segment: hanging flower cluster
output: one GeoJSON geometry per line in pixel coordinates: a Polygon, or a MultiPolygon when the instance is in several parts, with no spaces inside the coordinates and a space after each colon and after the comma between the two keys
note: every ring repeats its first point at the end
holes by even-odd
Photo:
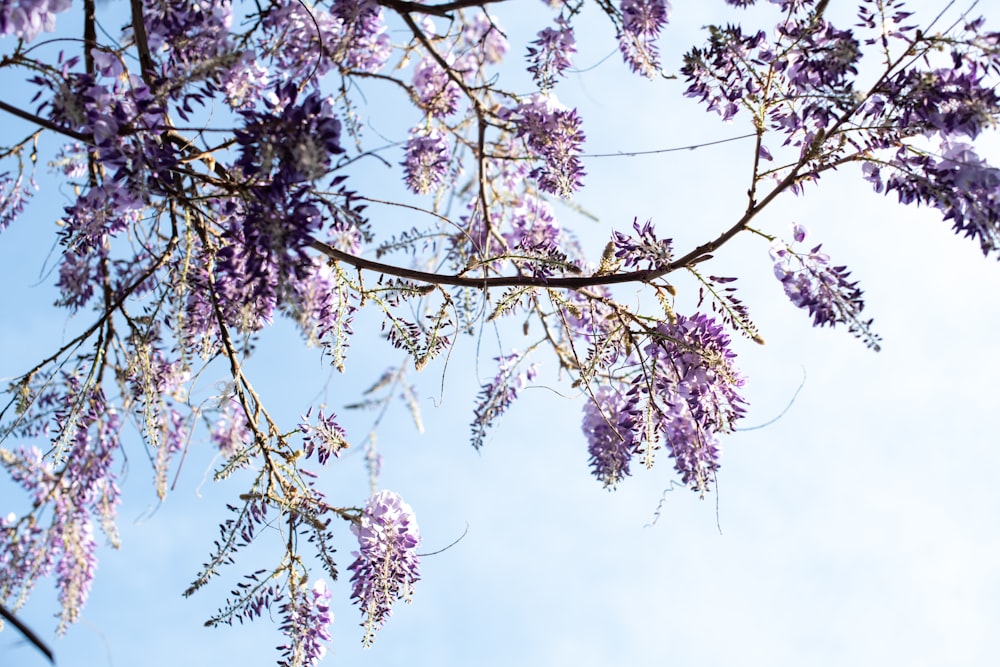
{"type": "Polygon", "coordinates": [[[393,604],[399,599],[410,600],[415,582],[419,580],[419,558],[415,551],[420,542],[419,528],[411,508],[397,493],[385,490],[372,495],[365,507],[358,523],[352,524],[352,531],[358,539],[359,546],[354,562],[347,568],[352,572],[353,598],[361,608],[364,616],[365,645],[369,646],[374,640],[376,631],[390,615],[393,604]]]}
{"type": "Polygon", "coordinates": [[[333,622],[333,614],[330,610],[331,594],[324,580],[319,578],[310,589],[300,586],[291,592],[288,599],[278,609],[284,620],[279,629],[289,638],[289,643],[278,647],[283,656],[277,664],[281,667],[313,667],[319,663],[326,653],[325,643],[331,639],[329,627],[333,622]]]}
{"type": "MultiPolygon", "coordinates": [[[[865,305],[857,282],[849,281],[850,274],[846,267],[831,265],[829,256],[822,252],[820,244],[805,252],[797,252],[792,246],[781,240],[775,240],[770,249],[771,257],[775,260],[774,273],[783,286],[787,296],[795,306],[807,310],[817,327],[843,325],[847,326],[849,331],[865,341],[868,346],[879,349],[879,337],[871,331],[872,319],[863,320],[860,313],[865,305]]],[[[794,243],[802,243],[807,235],[806,227],[797,223],[793,228],[794,243]]]]}
{"type": "Polygon", "coordinates": [[[661,31],[668,21],[670,5],[666,0],[622,0],[620,7],[622,18],[622,27],[618,37],[620,50],[625,61],[633,71],[651,79],[660,73],[660,60],[656,42],[661,31]]]}

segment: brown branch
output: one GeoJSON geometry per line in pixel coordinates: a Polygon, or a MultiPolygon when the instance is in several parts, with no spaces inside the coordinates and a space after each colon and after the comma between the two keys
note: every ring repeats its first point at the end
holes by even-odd
{"type": "Polygon", "coordinates": [[[93,49],[97,46],[96,25],[96,15],[95,0],[85,0],[84,5],[84,52],[85,70],[87,74],[93,76],[95,72],[95,65],[93,53],[93,49]]]}
{"type": "Polygon", "coordinates": [[[29,122],[87,144],[93,144],[93,136],[62,127],[51,121],[21,109],[0,99],[0,109],[29,122]]]}
{"type": "Polygon", "coordinates": [[[153,90],[153,78],[155,67],[151,54],[145,29],[141,0],[131,0],[131,9],[133,33],[135,40],[139,58],[142,78],[148,87],[153,90]]]}
{"type": "Polygon", "coordinates": [[[451,18],[449,14],[454,11],[472,7],[483,7],[488,4],[497,4],[506,0],[456,0],[434,5],[426,5],[421,3],[404,0],[379,0],[378,4],[391,9],[399,13],[419,13],[447,18],[451,18]]]}
{"type": "Polygon", "coordinates": [[[11,612],[4,606],[0,603],[0,617],[8,621],[28,639],[36,648],[46,656],[51,664],[56,665],[54,655],[50,648],[27,626],[23,623],[11,612]]]}

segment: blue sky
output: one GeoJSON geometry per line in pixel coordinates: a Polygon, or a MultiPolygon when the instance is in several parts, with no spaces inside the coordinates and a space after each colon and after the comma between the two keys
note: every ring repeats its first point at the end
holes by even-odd
{"type": "MultiPolygon", "coordinates": [[[[844,332],[810,329],[806,314],[789,305],[772,273],[765,243],[747,237],[718,254],[719,271],[736,276],[767,345],[738,342],[739,366],[749,378],[747,427],[765,423],[782,412],[802,383],[791,409],[773,424],[726,438],[718,492],[703,500],[683,489],[670,490],[673,469],[665,455],[651,471],[638,470],[616,493],[607,493],[588,475],[579,401],[559,380],[553,360],[543,359],[539,386],[527,390],[478,454],[468,446],[467,429],[478,384],[492,374],[493,336],[484,336],[477,365],[477,340],[464,338],[447,366],[433,363],[419,378],[425,432],[417,435],[404,408],[391,411],[376,435],[386,462],[379,486],[400,492],[418,514],[426,552],[441,549],[469,530],[453,548],[425,559],[413,605],[399,605],[371,650],[360,649],[359,612],[347,604],[348,577],[333,584],[336,617],[327,664],[336,665],[732,665],[994,665],[1000,657],[999,495],[993,481],[1000,462],[994,425],[997,398],[1000,271],[972,242],[955,236],[933,211],[904,207],[871,192],[855,170],[844,169],[798,198],[782,198],[758,223],[773,234],[801,221],[837,262],[848,265],[865,290],[867,309],[885,343],[877,355],[844,332]]],[[[175,493],[157,507],[141,449],[135,447],[125,488],[133,494],[121,510],[122,551],[103,550],[101,570],[83,620],[62,639],[53,638],[55,595],[42,583],[22,615],[55,648],[61,666],[273,664],[281,638],[266,621],[242,628],[204,629],[201,623],[222,603],[233,577],[184,600],[180,595],[208,554],[224,502],[243,489],[204,481],[212,456],[193,452],[175,493]]],[[[752,146],[738,143],[648,157],[590,159],[582,205],[602,222],[580,222],[584,242],[599,250],[611,227],[649,218],[681,245],[709,237],[743,210],[752,146]]],[[[614,56],[589,73],[571,78],[558,91],[563,102],[582,105],[591,153],[685,145],[743,134],[744,125],[722,124],[679,95],[681,82],[663,82],[654,90],[628,76],[614,56]]],[[[0,235],[0,278],[5,286],[0,334],[0,377],[10,377],[58,344],[78,322],[51,308],[51,276],[35,285],[52,243],[52,222],[66,198],[43,179],[44,194],[26,216],[0,235]]],[[[265,334],[250,375],[284,423],[293,423],[317,397],[339,412],[355,443],[365,438],[372,416],[342,411],[354,388],[372,381],[386,357],[385,346],[355,339],[346,376],[331,376],[315,350],[305,349],[289,325],[265,334]]],[[[664,40],[668,62],[696,40],[696,26],[728,18],[720,1],[698,12],[678,3],[664,40]]],[[[361,500],[368,489],[358,448],[331,466],[323,488],[346,503],[361,500]]],[[[3,664],[45,664],[14,632],[0,634],[3,664]]],[[[345,568],[353,547],[346,529],[339,553],[345,568]]],[[[692,303],[693,286],[680,282],[680,303],[692,303]]],[[[503,334],[505,348],[523,343],[514,331],[503,334]]],[[[513,30],[515,19],[501,5],[500,21],[513,30]]],[[[580,63],[598,62],[602,41],[580,63]]],[[[1000,159],[994,136],[983,153],[1000,159]]]]}

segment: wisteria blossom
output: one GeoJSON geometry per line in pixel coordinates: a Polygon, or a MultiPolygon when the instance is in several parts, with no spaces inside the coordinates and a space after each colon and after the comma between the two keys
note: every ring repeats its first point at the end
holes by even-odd
{"type": "Polygon", "coordinates": [[[288,599],[280,606],[279,611],[283,618],[280,629],[288,638],[289,643],[278,647],[283,656],[278,663],[281,667],[315,667],[327,653],[325,643],[331,639],[329,628],[333,621],[333,614],[330,608],[332,597],[324,579],[319,579],[308,589],[301,585],[289,593],[288,599]]]}
{"type": "Polygon", "coordinates": [[[498,369],[495,377],[481,387],[475,412],[474,420],[471,425],[473,446],[478,449],[483,445],[487,430],[506,412],[516,399],[523,388],[537,376],[537,365],[531,362],[524,368],[518,368],[524,356],[515,350],[510,354],[497,357],[498,369]]]}
{"type": "Polygon", "coordinates": [[[393,604],[399,599],[409,601],[413,595],[414,585],[419,579],[419,558],[415,551],[420,543],[420,533],[413,510],[399,495],[384,489],[372,496],[368,501],[357,523],[352,524],[352,531],[358,540],[359,550],[354,553],[355,559],[348,568],[352,573],[352,598],[360,607],[364,617],[365,645],[372,645],[376,632],[390,615],[393,604]]]}
{"type": "MultiPolygon", "coordinates": [[[[646,349],[650,363],[649,377],[636,382],[632,390],[634,396],[648,391],[646,414],[654,420],[655,427],[665,440],[682,481],[701,493],[707,490],[719,465],[719,449],[718,436],[732,431],[737,421],[744,415],[746,402],[740,393],[745,381],[734,365],[735,354],[730,345],[730,338],[719,322],[701,313],[690,317],[678,316],[674,323],[663,323],[646,349]]],[[[636,442],[646,437],[647,442],[641,445],[648,449],[653,444],[643,432],[645,416],[639,413],[634,429],[636,442]]],[[[635,415],[636,407],[627,410],[635,415]]],[[[642,401],[632,401],[637,407],[642,401]]]]}
{"type": "Polygon", "coordinates": [[[451,150],[445,134],[435,129],[417,129],[412,132],[405,148],[404,177],[408,189],[417,194],[426,194],[434,191],[445,182],[451,158],[451,150]]]}
{"type": "Polygon", "coordinates": [[[639,267],[644,264],[644,268],[657,269],[666,267],[671,260],[673,255],[671,239],[658,239],[652,221],[648,220],[640,226],[637,219],[633,221],[634,237],[615,230],[612,240],[615,256],[628,267],[639,267]]]}
{"type": "Polygon", "coordinates": [[[0,37],[7,35],[13,35],[28,42],[32,41],[42,32],[54,32],[55,26],[56,14],[66,11],[72,4],[71,0],[4,0],[0,5],[0,37]]]}
{"type": "MultiPolygon", "coordinates": [[[[780,240],[774,240],[770,250],[771,256],[775,261],[774,272],[789,299],[795,306],[807,310],[813,319],[814,326],[833,326],[840,324],[847,326],[849,331],[862,339],[871,347],[879,348],[879,337],[871,331],[872,320],[863,320],[861,314],[864,304],[861,291],[857,282],[849,280],[850,274],[846,267],[832,265],[829,256],[822,252],[820,244],[807,251],[795,251],[792,246],[780,240]]],[[[793,228],[793,239],[795,243],[802,243],[808,235],[804,225],[796,224],[793,228]]]]}
{"type": "Polygon", "coordinates": [[[435,117],[443,117],[452,115],[457,111],[461,92],[459,85],[445,71],[435,59],[426,56],[415,68],[413,78],[413,86],[417,96],[417,104],[428,114],[435,117]]]}
{"type": "Polygon", "coordinates": [[[332,14],[342,22],[342,35],[335,46],[329,48],[334,51],[334,60],[340,63],[341,68],[357,70],[368,73],[378,72],[385,64],[391,54],[391,41],[385,24],[381,7],[373,0],[335,0],[331,7],[332,14]]]}
{"type": "Polygon", "coordinates": [[[261,65],[252,52],[247,51],[243,54],[236,63],[224,73],[222,86],[226,101],[233,109],[252,109],[258,102],[264,100],[271,82],[269,71],[261,65]]]}
{"type": "Polygon", "coordinates": [[[486,65],[501,63],[508,49],[508,42],[502,28],[496,18],[483,13],[476,13],[464,27],[460,38],[459,54],[454,63],[454,68],[467,82],[473,83],[486,65]]]}
{"type": "Polygon", "coordinates": [[[541,91],[547,90],[553,86],[558,78],[562,77],[564,73],[572,64],[572,58],[576,51],[575,35],[572,27],[568,21],[562,17],[557,17],[555,27],[546,27],[539,34],[537,39],[528,47],[527,58],[529,62],[528,70],[541,91]]]}
{"type": "Polygon", "coordinates": [[[29,184],[25,182],[23,175],[19,175],[15,178],[4,172],[0,177],[0,232],[4,231],[9,225],[14,220],[22,213],[29,199],[37,188],[33,183],[29,184]]]}
{"type": "Polygon", "coordinates": [[[298,426],[303,435],[305,457],[309,458],[315,453],[319,464],[326,464],[330,457],[339,457],[340,451],[348,447],[345,430],[337,423],[335,414],[326,415],[320,408],[314,423],[310,421],[311,411],[302,417],[303,421],[298,426]]]}
{"type": "Polygon", "coordinates": [[[670,5],[666,0],[622,0],[620,8],[622,19],[621,31],[618,37],[620,49],[624,59],[632,70],[648,78],[656,76],[660,71],[659,53],[656,42],[669,17],[670,5]]]}
{"type": "Polygon", "coordinates": [[[545,192],[565,197],[582,187],[582,179],[585,174],[579,155],[585,137],[581,127],[581,120],[575,110],[566,108],[551,94],[541,94],[533,96],[515,108],[505,111],[506,118],[518,124],[518,136],[523,137],[528,148],[543,161],[543,165],[533,168],[528,176],[538,181],[539,188],[545,192]]]}
{"type": "Polygon", "coordinates": [[[628,400],[618,389],[610,386],[601,386],[594,391],[592,399],[587,401],[584,406],[583,432],[587,438],[592,473],[606,488],[613,489],[626,477],[631,474],[630,466],[635,450],[633,443],[634,437],[634,417],[627,412],[628,400]]]}

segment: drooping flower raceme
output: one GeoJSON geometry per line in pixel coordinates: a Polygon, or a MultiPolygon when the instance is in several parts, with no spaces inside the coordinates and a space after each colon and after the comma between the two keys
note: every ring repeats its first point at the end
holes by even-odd
{"type": "Polygon", "coordinates": [[[0,448],[0,464],[37,504],[51,503],[51,521],[47,529],[32,521],[5,521],[0,526],[0,565],[6,565],[0,578],[0,602],[11,604],[24,597],[37,578],[53,572],[61,606],[59,632],[77,620],[86,602],[97,566],[93,522],[98,521],[107,536],[116,547],[118,543],[115,521],[119,496],[116,475],[113,469],[121,425],[116,411],[109,407],[102,391],[85,389],[76,376],[63,376],[64,390],[50,399],[58,402],[54,415],[57,436],[52,443],[53,450],[59,452],[63,465],[58,468],[35,447],[13,452],[0,448]],[[72,409],[78,403],[81,407],[78,413],[72,409]]]}
{"type": "Polygon", "coordinates": [[[245,121],[245,127],[234,134],[242,150],[237,163],[246,175],[265,179],[269,177],[291,183],[322,178],[329,170],[332,156],[344,152],[340,144],[341,124],[334,114],[330,100],[315,92],[307,96],[298,103],[298,88],[293,84],[277,86],[275,93],[278,101],[268,103],[268,112],[245,111],[241,113],[245,121]]]}
{"type": "Polygon", "coordinates": [[[0,4],[0,37],[7,35],[13,35],[27,42],[31,42],[42,32],[53,32],[55,28],[55,15],[68,9],[72,4],[71,0],[3,0],[0,4]]]}
{"type": "Polygon", "coordinates": [[[391,55],[391,41],[384,22],[382,9],[379,4],[373,0],[335,0],[331,8],[331,13],[342,21],[342,36],[334,51],[335,59],[343,69],[354,69],[373,74],[381,69],[391,55]]]}
{"type": "Polygon", "coordinates": [[[4,231],[12,221],[20,215],[32,194],[32,190],[37,188],[32,180],[32,189],[26,188],[23,175],[18,175],[16,179],[11,177],[8,173],[0,173],[0,232],[4,231]]]}
{"type": "Polygon", "coordinates": [[[310,589],[300,585],[278,609],[284,618],[280,629],[288,637],[289,643],[277,648],[282,651],[282,658],[277,664],[282,667],[313,667],[319,663],[326,653],[326,646],[322,643],[332,639],[328,628],[333,622],[333,613],[330,609],[331,595],[324,579],[318,579],[310,589]]]}
{"type": "Polygon", "coordinates": [[[550,89],[555,83],[572,64],[572,57],[576,52],[576,43],[573,29],[567,20],[560,16],[556,20],[556,27],[547,27],[540,31],[537,38],[528,48],[527,57],[529,64],[528,71],[532,76],[539,89],[544,91],[550,89]]]}
{"type": "Polygon", "coordinates": [[[977,240],[984,255],[1000,253],[1000,170],[986,162],[970,145],[962,141],[942,139],[938,150],[931,153],[923,150],[900,148],[888,162],[867,162],[862,165],[863,174],[877,192],[896,193],[901,203],[913,203],[933,206],[942,212],[945,220],[951,220],[954,231],[977,240]]]}
{"type": "MultiPolygon", "coordinates": [[[[230,51],[230,31],[233,15],[231,0],[216,0],[212,2],[203,2],[196,0],[171,0],[167,2],[144,2],[143,21],[150,49],[156,52],[162,65],[161,76],[180,80],[190,77],[195,70],[218,66],[222,56],[230,51]]],[[[182,87],[175,84],[168,89],[175,98],[182,96],[182,87]]],[[[205,92],[214,93],[214,86],[210,86],[205,92]]]]}
{"type": "Polygon", "coordinates": [[[543,160],[543,165],[535,167],[530,173],[530,177],[538,180],[538,186],[542,191],[562,197],[567,197],[582,186],[582,179],[585,174],[579,156],[585,136],[581,128],[582,122],[575,109],[568,109],[560,104],[553,94],[536,94],[515,108],[503,110],[501,115],[516,123],[516,134],[524,140],[531,152],[543,160]]]}
{"type": "MultiPolygon", "coordinates": [[[[828,255],[821,252],[821,244],[806,252],[797,252],[786,242],[776,239],[770,246],[770,254],[775,263],[774,268],[775,276],[783,285],[786,295],[795,306],[806,310],[813,318],[813,325],[819,327],[844,324],[852,334],[861,339],[871,348],[879,350],[879,337],[871,331],[872,320],[861,320],[861,312],[864,306],[862,295],[857,282],[849,280],[850,273],[845,266],[832,266],[828,255]]],[[[793,226],[794,243],[803,243],[808,233],[803,225],[797,224],[793,226]]]]}
{"type": "Polygon", "coordinates": [[[351,580],[353,585],[352,598],[361,608],[364,618],[365,637],[364,644],[369,647],[374,641],[375,633],[390,615],[393,603],[401,598],[408,602],[412,595],[415,582],[419,580],[419,558],[415,550],[420,542],[419,529],[412,508],[395,492],[384,490],[372,496],[368,501],[358,522],[351,527],[359,542],[359,551],[353,553],[357,557],[348,569],[353,573],[351,580]]]}
{"type": "Polygon", "coordinates": [[[451,151],[445,135],[436,129],[424,130],[412,130],[405,149],[404,178],[408,189],[417,194],[426,194],[434,191],[445,181],[451,156],[451,151]]]}
{"type": "Polygon", "coordinates": [[[740,392],[745,381],[734,366],[735,355],[722,325],[714,319],[700,313],[690,317],[681,316],[660,324],[642,349],[643,360],[626,391],[601,387],[586,408],[583,425],[590,444],[592,473],[607,486],[612,486],[628,474],[628,464],[632,456],[642,454],[647,468],[653,464],[653,452],[665,441],[683,482],[703,495],[707,491],[719,466],[719,435],[732,431],[737,420],[743,416],[746,403],[740,392]]]}
{"type": "Polygon", "coordinates": [[[451,115],[457,111],[461,91],[459,86],[445,71],[436,60],[428,56],[422,59],[415,68],[413,79],[413,88],[416,93],[418,106],[432,117],[443,117],[451,115]]]}
{"type": "Polygon", "coordinates": [[[661,30],[668,21],[670,5],[666,0],[621,0],[622,28],[618,37],[620,50],[625,61],[633,71],[651,79],[660,72],[659,54],[656,43],[661,30]]]}
{"type": "Polygon", "coordinates": [[[607,488],[613,490],[621,480],[630,475],[630,465],[635,449],[633,445],[634,435],[634,419],[627,413],[628,402],[625,396],[616,388],[609,386],[601,386],[595,390],[592,398],[585,403],[582,427],[588,442],[591,472],[607,488]]]}
{"type": "Polygon", "coordinates": [[[734,366],[735,354],[730,347],[730,339],[723,326],[714,319],[700,313],[690,317],[678,316],[675,322],[662,323],[658,328],[656,338],[644,349],[651,365],[650,380],[640,377],[633,390],[651,386],[650,407],[656,427],[665,439],[683,482],[704,494],[718,467],[719,447],[717,435],[732,431],[737,420],[743,416],[745,401],[739,392],[745,382],[734,366]]]}
{"type": "Polygon", "coordinates": [[[536,377],[537,369],[536,364],[531,364],[526,368],[518,371],[518,366],[524,356],[515,350],[510,355],[504,355],[494,358],[498,363],[498,371],[493,380],[481,387],[475,412],[475,417],[471,425],[472,434],[471,443],[477,449],[481,447],[484,441],[487,429],[509,408],[527,383],[536,377]]]}

